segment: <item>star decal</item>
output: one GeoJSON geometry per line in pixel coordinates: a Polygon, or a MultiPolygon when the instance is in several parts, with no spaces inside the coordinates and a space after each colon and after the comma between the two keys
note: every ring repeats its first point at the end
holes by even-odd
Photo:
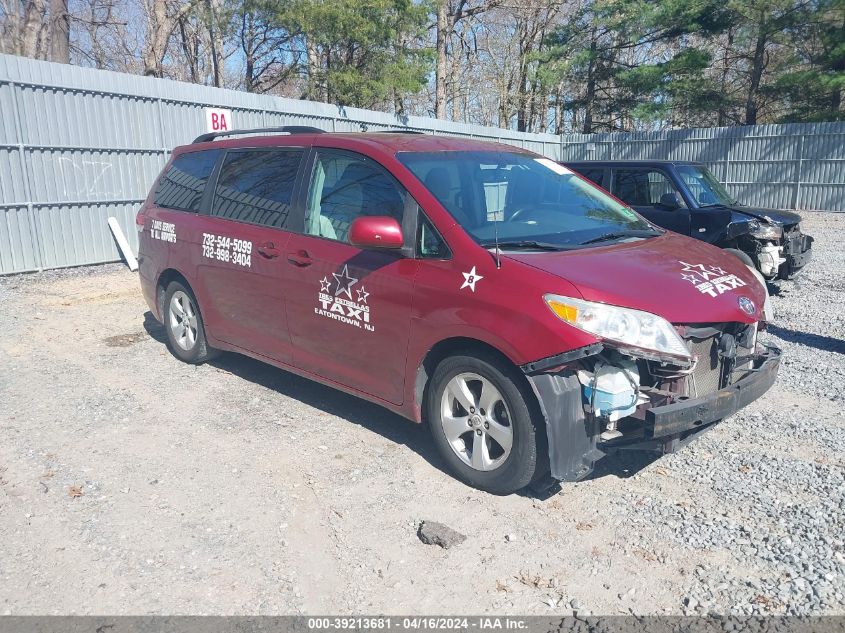
{"type": "Polygon", "coordinates": [[[353,299],[351,289],[354,284],[359,280],[348,275],[348,265],[344,265],[342,274],[332,273],[337,283],[334,295],[336,297],[342,294],[346,294],[351,302],[353,299]]]}
{"type": "Polygon", "coordinates": [[[710,266],[710,269],[714,272],[719,275],[723,275],[727,274],[726,271],[721,268],[717,266],[710,266]]]}
{"type": "Polygon", "coordinates": [[[356,290],[357,294],[357,302],[363,304],[367,304],[367,297],[371,294],[366,291],[364,286],[362,286],[356,290]]]}
{"type": "Polygon", "coordinates": [[[681,273],[683,274],[681,275],[683,279],[688,281],[693,284],[697,284],[699,280],[697,278],[694,274],[685,274],[681,273]]]}
{"type": "Polygon", "coordinates": [[[462,273],[464,281],[460,288],[461,289],[469,287],[472,292],[475,292],[475,285],[479,280],[483,279],[483,276],[477,274],[475,265],[473,266],[470,272],[466,273],[462,273]]]}
{"type": "Polygon", "coordinates": [[[684,265],[683,271],[689,273],[694,273],[699,275],[705,282],[711,277],[718,276],[715,272],[707,269],[703,264],[699,264],[693,265],[679,260],[679,263],[684,265]]]}
{"type": "Polygon", "coordinates": [[[330,289],[331,285],[331,281],[328,280],[326,276],[320,281],[321,287],[321,292],[324,293],[328,293],[330,289]]]}

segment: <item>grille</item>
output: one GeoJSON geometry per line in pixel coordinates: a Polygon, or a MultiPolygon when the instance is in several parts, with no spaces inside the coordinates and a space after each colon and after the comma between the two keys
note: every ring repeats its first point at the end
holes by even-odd
{"type": "Polygon", "coordinates": [[[688,376],[689,386],[689,395],[694,398],[699,398],[710,394],[720,389],[722,380],[722,367],[718,351],[718,346],[716,336],[704,339],[689,339],[688,344],[693,357],[698,359],[693,372],[688,376]]]}

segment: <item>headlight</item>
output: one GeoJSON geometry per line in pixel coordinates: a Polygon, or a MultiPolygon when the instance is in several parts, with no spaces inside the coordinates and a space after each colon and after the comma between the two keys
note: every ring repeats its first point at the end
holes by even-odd
{"type": "Polygon", "coordinates": [[[770,240],[774,240],[776,241],[781,239],[783,231],[781,226],[769,223],[759,223],[758,227],[751,230],[751,235],[759,239],[770,240]]]}
{"type": "Polygon", "coordinates": [[[668,321],[656,315],[641,311],[551,294],[545,294],[544,300],[555,315],[562,320],[582,330],[590,333],[620,347],[625,347],[654,352],[671,357],[663,360],[682,360],[687,362],[691,361],[691,355],[685,343],[668,321]]]}

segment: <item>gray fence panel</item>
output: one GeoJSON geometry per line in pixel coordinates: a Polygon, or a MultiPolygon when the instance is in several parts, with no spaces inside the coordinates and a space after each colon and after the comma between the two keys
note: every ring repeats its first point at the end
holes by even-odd
{"type": "Polygon", "coordinates": [[[536,134],[415,117],[400,118],[384,113],[89,69],[0,55],[0,212],[0,274],[119,260],[119,253],[105,221],[116,216],[133,248],[137,248],[134,214],[173,147],[187,143],[205,131],[205,110],[208,106],[232,109],[235,128],[309,124],[330,131],[405,129],[467,138],[492,140],[536,152],[557,160],[656,159],[693,160],[705,163],[737,198],[748,204],[775,207],[845,211],[845,123],[829,123],[679,130],[665,132],[552,135],[536,134]]]}

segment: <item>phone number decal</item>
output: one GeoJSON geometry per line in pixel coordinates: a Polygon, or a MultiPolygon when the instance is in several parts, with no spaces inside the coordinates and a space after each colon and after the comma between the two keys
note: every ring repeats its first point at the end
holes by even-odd
{"type": "Polygon", "coordinates": [[[203,239],[202,248],[204,257],[217,260],[223,262],[236,264],[245,267],[251,267],[251,257],[253,245],[251,241],[244,240],[218,235],[203,233],[203,239]]]}

